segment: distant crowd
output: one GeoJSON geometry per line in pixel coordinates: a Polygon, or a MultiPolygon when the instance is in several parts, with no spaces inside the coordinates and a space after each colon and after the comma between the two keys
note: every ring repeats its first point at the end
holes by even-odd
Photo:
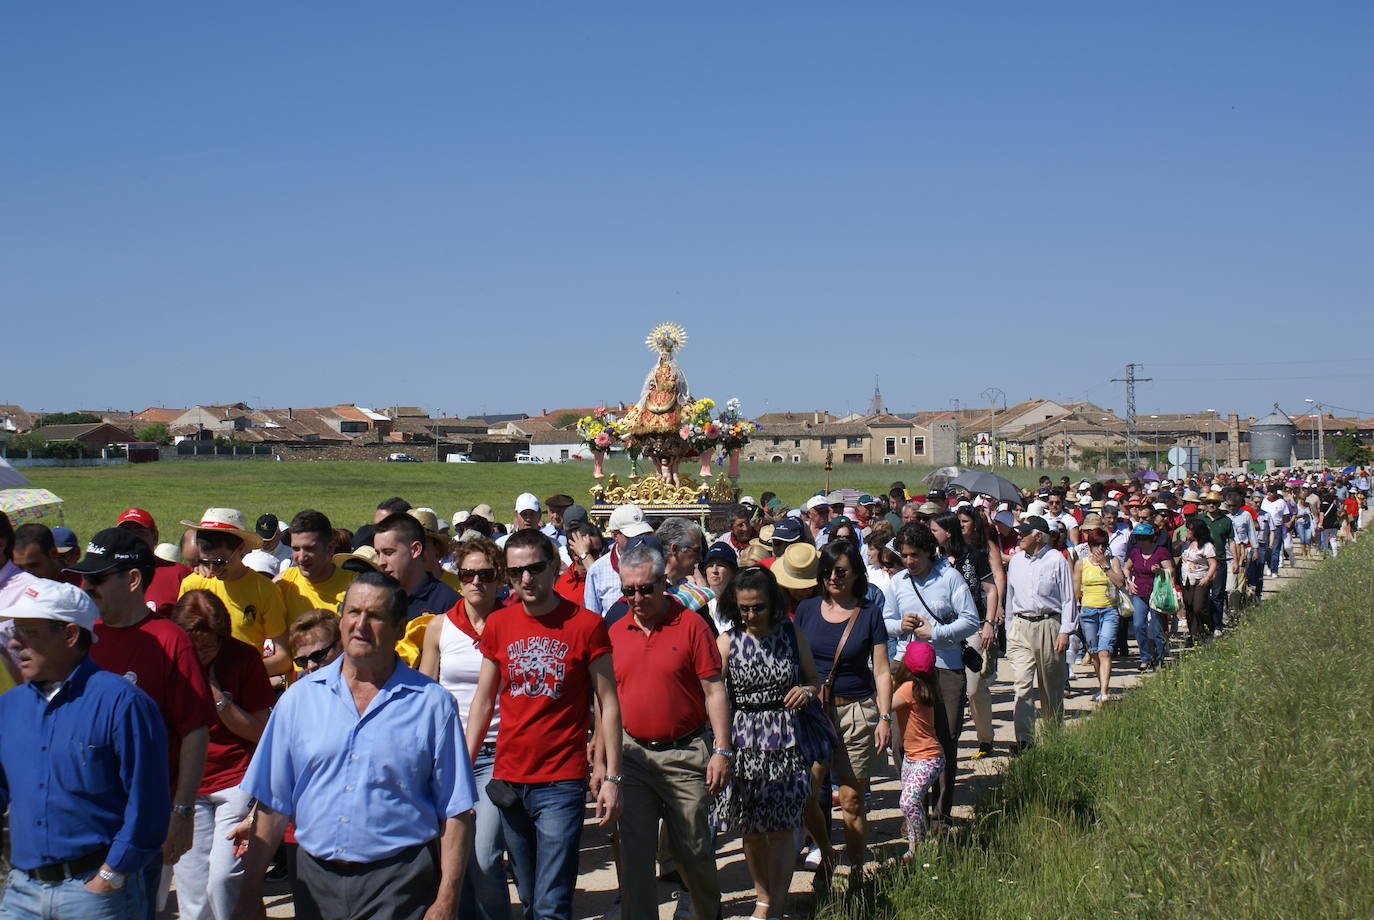
{"type": "Polygon", "coordinates": [[[1070,668],[1092,669],[1095,704],[1115,700],[1114,668],[1158,669],[1180,648],[1215,641],[1265,598],[1265,584],[1301,557],[1331,557],[1358,535],[1371,487],[1361,468],[1238,476],[1041,482],[1033,491],[939,481],[921,490],[896,481],[884,496],[839,489],[790,508],[770,491],[703,518],[656,517],[631,504],[593,515],[567,495],[520,495],[507,515],[483,503],[448,516],[390,497],[352,531],[314,509],[250,519],[238,508],[214,507],[165,531],[146,508],[130,507],[83,543],[69,528],[0,520],[0,805],[8,809],[9,869],[0,918],[156,917],[174,886],[178,916],[199,920],[264,917],[264,879],[289,878],[297,918],[511,918],[510,876],[526,920],[573,917],[582,830],[589,819],[611,832],[622,918],[657,918],[660,874],[678,879],[677,915],[709,920],[723,916],[716,852],[721,839],[739,834],[755,892],[753,918],[783,917],[798,868],[827,891],[838,873],[856,887],[870,862],[869,783],[898,777],[907,855],[953,826],[960,738],[971,720],[980,757],[1018,753],[1036,742],[1038,719],[1061,720],[1070,668]],[[1001,753],[994,744],[993,686],[1001,680],[1011,688],[1014,741],[1001,753]]]}

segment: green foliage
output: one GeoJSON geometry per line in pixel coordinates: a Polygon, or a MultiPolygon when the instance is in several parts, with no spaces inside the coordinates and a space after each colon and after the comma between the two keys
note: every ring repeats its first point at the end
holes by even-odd
{"type": "Polygon", "coordinates": [[[553,423],[555,428],[568,428],[576,424],[578,420],[576,413],[562,413],[556,417],[553,423]]]}
{"type": "Polygon", "coordinates": [[[1329,459],[1338,465],[1367,464],[1374,462],[1374,450],[1360,442],[1357,430],[1348,428],[1331,438],[1332,446],[1329,459]]]}
{"type": "Polygon", "coordinates": [[[161,423],[152,423],[137,430],[135,437],[138,441],[152,442],[162,445],[169,445],[172,441],[167,424],[161,423]]]}
{"type": "Polygon", "coordinates": [[[827,906],[824,916],[840,918],[1078,918],[1111,917],[1189,920],[1319,920],[1374,917],[1374,858],[1368,817],[1374,813],[1374,726],[1368,702],[1374,698],[1374,613],[1367,600],[1374,591],[1374,542],[1365,538],[1246,617],[1244,628],[1166,670],[1073,729],[1056,732],[1011,764],[1002,783],[980,801],[971,832],[944,846],[928,843],[911,865],[882,874],[861,904],[827,906]]]}
{"type": "Polygon", "coordinates": [[[60,412],[42,416],[35,424],[35,428],[57,425],[72,424],[95,424],[103,421],[100,417],[90,413],[82,412],[60,412]]]}

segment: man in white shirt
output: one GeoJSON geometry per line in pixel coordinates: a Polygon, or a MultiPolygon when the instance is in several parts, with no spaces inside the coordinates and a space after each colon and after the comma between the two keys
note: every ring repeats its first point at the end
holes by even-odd
{"type": "Polygon", "coordinates": [[[1046,521],[1057,521],[1064,529],[1068,537],[1068,542],[1075,545],[1080,541],[1080,537],[1077,519],[1065,509],[1065,494],[1059,490],[1053,490],[1046,500],[1047,510],[1045,517],[1046,521]]]}
{"type": "Polygon", "coordinates": [[[1260,507],[1260,512],[1267,520],[1269,534],[1268,563],[1271,576],[1277,577],[1284,547],[1287,525],[1291,516],[1288,503],[1280,496],[1277,483],[1267,487],[1267,495],[1260,507]]]}
{"type": "Polygon", "coordinates": [[[1031,516],[1017,527],[1019,552],[1013,555],[1008,566],[1007,625],[1007,660],[1012,670],[1014,700],[1015,752],[1023,749],[1033,741],[1033,727],[1036,714],[1032,693],[1038,690],[1042,715],[1061,721],[1063,713],[1063,695],[1066,670],[1065,652],[1076,627],[1075,594],[1071,572],[1063,555],[1049,546],[1050,528],[1043,518],[1031,516]]]}

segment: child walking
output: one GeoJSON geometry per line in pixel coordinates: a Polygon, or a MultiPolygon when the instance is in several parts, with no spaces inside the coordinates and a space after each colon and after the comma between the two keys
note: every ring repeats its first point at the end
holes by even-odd
{"type": "Polygon", "coordinates": [[[901,768],[902,789],[899,802],[909,843],[908,859],[914,854],[917,844],[925,839],[927,829],[926,794],[944,770],[945,756],[934,726],[934,704],[937,698],[934,671],[936,659],[933,647],[924,641],[911,641],[895,669],[896,690],[894,696],[893,710],[902,741],[903,757],[901,768]]]}

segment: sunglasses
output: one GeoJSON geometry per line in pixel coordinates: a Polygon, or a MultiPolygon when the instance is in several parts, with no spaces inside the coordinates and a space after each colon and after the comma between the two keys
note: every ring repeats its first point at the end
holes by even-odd
{"type": "Polygon", "coordinates": [[[293,658],[294,665],[299,669],[304,669],[308,663],[323,664],[330,653],[338,643],[337,640],[314,652],[293,658]]]}
{"type": "Polygon", "coordinates": [[[743,614],[751,614],[756,613],[765,612],[770,609],[768,604],[758,604],[748,605],[740,604],[737,609],[743,614]]]}
{"type": "Polygon", "coordinates": [[[201,557],[198,564],[204,567],[224,567],[228,565],[230,560],[224,557],[201,557]]]}
{"type": "Polygon", "coordinates": [[[657,588],[657,584],[645,584],[647,585],[629,586],[622,586],[622,594],[627,597],[634,595],[649,596],[653,594],[657,588]]]}
{"type": "Polygon", "coordinates": [[[492,568],[483,568],[481,569],[460,569],[458,575],[460,582],[466,583],[480,581],[484,583],[493,583],[496,579],[496,571],[492,568]]]}
{"type": "Polygon", "coordinates": [[[510,581],[518,582],[526,572],[532,576],[538,576],[547,570],[550,564],[549,560],[544,560],[524,566],[508,566],[507,570],[510,581]]]}
{"type": "Polygon", "coordinates": [[[837,567],[833,569],[827,577],[832,580],[843,580],[848,577],[851,573],[849,569],[837,567]]]}

